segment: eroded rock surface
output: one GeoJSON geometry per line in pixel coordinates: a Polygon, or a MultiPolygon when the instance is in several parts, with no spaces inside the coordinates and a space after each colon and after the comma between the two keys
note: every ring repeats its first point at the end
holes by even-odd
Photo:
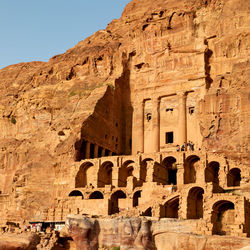
{"type": "Polygon", "coordinates": [[[238,237],[220,236],[199,236],[192,233],[187,223],[171,219],[169,221],[168,227],[164,227],[166,224],[166,220],[156,220],[152,219],[148,220],[144,218],[127,218],[105,219],[96,219],[77,216],[68,216],[67,223],[69,234],[74,240],[78,249],[87,249],[91,250],[100,249],[111,249],[116,247],[124,250],[128,249],[143,250],[155,249],[162,250],[168,249],[171,250],[177,249],[190,250],[188,249],[196,250],[237,249],[248,249],[250,246],[250,239],[246,239],[238,237]],[[181,224],[185,232],[185,233],[176,231],[176,225],[181,224]]]}
{"type": "Polygon", "coordinates": [[[4,234],[0,235],[0,249],[5,250],[33,250],[37,249],[36,247],[40,241],[40,237],[37,234],[33,233],[16,234],[10,233],[6,233],[8,234],[4,234]]]}
{"type": "MultiPolygon", "coordinates": [[[[120,19],[112,21],[105,30],[100,30],[64,53],[51,58],[48,63],[40,62],[22,63],[6,67],[0,71],[0,220],[3,225],[8,221],[26,224],[30,221],[63,221],[71,209],[78,213],[79,207],[63,207],[71,191],[75,188],[92,188],[93,183],[78,183],[82,176],[76,176],[80,168],[77,164],[85,158],[96,158],[96,162],[100,162],[99,156],[126,155],[140,153],[153,153],[175,151],[175,146],[184,138],[193,141],[197,152],[216,152],[216,162],[221,154],[225,163],[221,167],[226,175],[230,174],[229,162],[234,159],[243,174],[241,183],[249,185],[249,170],[249,81],[250,77],[249,46],[249,2],[244,0],[157,0],[132,0],[126,7],[120,19]],[[181,107],[184,115],[185,125],[179,120],[181,107]],[[154,117],[158,111],[159,118],[154,117]],[[170,135],[171,139],[165,136],[170,135]]],[[[124,182],[120,186],[124,187],[125,180],[106,176],[109,182],[104,181],[105,172],[98,175],[102,182],[99,186],[105,190],[106,183],[112,189],[116,182],[124,182]]],[[[146,225],[136,242],[144,248],[148,241],[146,225]]],[[[240,188],[237,193],[249,198],[249,192],[240,188]]],[[[131,239],[124,238],[124,244],[131,239]]],[[[137,184],[142,185],[143,177],[137,184]]],[[[227,186],[225,177],[223,186],[227,186]]],[[[150,181],[154,182],[152,173],[150,181]]],[[[250,225],[247,219],[246,228],[250,225]]],[[[94,180],[98,183],[96,174],[94,180]]],[[[131,177],[131,183],[136,181],[131,177]]],[[[206,165],[205,159],[201,164],[206,165]]]]}
{"type": "Polygon", "coordinates": [[[110,219],[102,219],[102,220],[87,218],[88,217],[82,218],[78,216],[69,216],[67,219],[67,227],[70,235],[73,239],[76,244],[77,249],[99,249],[101,246],[110,248],[115,247],[119,247],[122,249],[131,249],[132,246],[135,249],[154,249],[153,245],[152,236],[151,229],[150,231],[151,222],[146,220],[141,220],[140,218],[110,219]]]}

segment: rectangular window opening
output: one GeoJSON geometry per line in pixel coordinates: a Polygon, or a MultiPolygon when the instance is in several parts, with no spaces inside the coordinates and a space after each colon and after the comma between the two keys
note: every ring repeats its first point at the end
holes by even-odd
{"type": "Polygon", "coordinates": [[[166,133],[165,143],[168,144],[173,143],[174,139],[174,135],[173,132],[166,132],[166,133]]]}

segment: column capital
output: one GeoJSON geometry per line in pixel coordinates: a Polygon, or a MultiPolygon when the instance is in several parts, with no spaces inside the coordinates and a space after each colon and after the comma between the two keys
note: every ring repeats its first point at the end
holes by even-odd
{"type": "Polygon", "coordinates": [[[141,100],[135,100],[133,103],[135,107],[138,106],[143,106],[144,108],[145,104],[145,100],[143,99],[141,100]]]}
{"type": "Polygon", "coordinates": [[[159,104],[161,100],[160,97],[153,97],[151,98],[152,104],[157,104],[158,105],[159,104]]]}
{"type": "Polygon", "coordinates": [[[145,99],[143,98],[135,97],[135,98],[132,102],[133,105],[135,106],[144,105],[145,103],[145,99]]]}
{"type": "Polygon", "coordinates": [[[143,100],[145,99],[141,100],[137,103],[140,105],[145,106],[145,100],[143,100]]]}

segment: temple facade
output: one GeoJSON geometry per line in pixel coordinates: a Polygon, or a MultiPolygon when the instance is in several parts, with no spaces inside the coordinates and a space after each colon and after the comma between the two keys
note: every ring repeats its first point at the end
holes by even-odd
{"type": "Polygon", "coordinates": [[[120,19],[113,20],[105,30],[98,31],[61,55],[54,56],[47,62],[35,62],[12,65],[0,71],[0,229],[9,225],[26,225],[31,222],[64,224],[67,214],[94,217],[133,217],[142,216],[181,223],[187,220],[193,225],[190,231],[200,235],[212,234],[250,237],[250,222],[249,119],[250,115],[249,74],[249,17],[247,1],[239,0],[204,1],[132,0],[125,9],[120,19]]]}

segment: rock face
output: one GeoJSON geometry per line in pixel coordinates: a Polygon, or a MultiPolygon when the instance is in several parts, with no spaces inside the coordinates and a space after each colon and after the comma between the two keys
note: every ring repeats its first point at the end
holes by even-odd
{"type": "MultiPolygon", "coordinates": [[[[67,212],[62,210],[62,204],[72,189],[82,186],[75,180],[81,180],[91,188],[93,184],[80,176],[75,176],[79,162],[86,158],[95,158],[96,164],[101,162],[98,157],[142,153],[148,154],[154,153],[157,158],[161,153],[175,151],[177,144],[181,145],[185,142],[192,141],[196,150],[201,149],[205,152],[223,154],[225,163],[222,167],[225,174],[231,174],[227,162],[234,160],[242,166],[241,173],[248,173],[249,155],[249,81],[250,77],[249,46],[249,2],[244,0],[132,0],[127,6],[119,20],[113,20],[105,30],[100,30],[64,53],[51,58],[48,63],[40,62],[23,63],[6,67],[0,71],[0,222],[12,221],[22,224],[31,221],[65,220],[67,212]]],[[[104,170],[98,177],[101,181],[100,188],[120,182],[120,188],[128,183],[122,179],[118,180],[111,177],[112,167],[105,165],[104,170]]],[[[240,199],[239,211],[247,203],[244,198],[240,199]]],[[[249,184],[249,176],[242,176],[245,185],[249,184]]],[[[92,171],[91,164],[85,166],[84,171],[92,171]]],[[[246,227],[250,228],[250,221],[246,215],[246,227]]],[[[243,191],[245,197],[249,198],[249,191],[243,191]]],[[[202,165],[206,164],[206,157],[205,153],[202,165]]],[[[132,176],[130,183],[136,182],[132,176]]],[[[141,178],[138,183],[146,182],[141,178]]]]}
{"type": "Polygon", "coordinates": [[[36,246],[39,242],[40,241],[40,237],[34,233],[28,233],[20,235],[9,233],[11,234],[5,234],[0,236],[0,249],[7,250],[16,250],[14,249],[21,250],[32,250],[37,249],[36,246]]]}
{"type": "Polygon", "coordinates": [[[138,218],[122,219],[92,220],[88,218],[80,218],[75,217],[71,218],[69,216],[67,220],[67,225],[69,232],[69,234],[73,239],[76,244],[77,249],[98,249],[99,246],[110,247],[121,247],[121,249],[129,249],[134,246],[137,249],[153,249],[153,244],[152,237],[150,229],[150,222],[146,220],[142,220],[138,218]]]}
{"type": "Polygon", "coordinates": [[[67,216],[67,225],[70,237],[71,236],[76,244],[77,249],[86,249],[93,250],[102,248],[107,249],[112,249],[120,247],[121,250],[132,249],[138,250],[161,249],[167,249],[171,250],[178,249],[188,250],[191,249],[195,250],[230,249],[249,249],[246,247],[250,247],[250,239],[245,239],[237,237],[203,236],[199,236],[192,234],[190,225],[184,221],[181,222],[173,219],[155,220],[148,220],[144,218],[127,218],[105,219],[99,219],[83,218],[75,216],[67,216]],[[182,233],[177,230],[182,229],[182,233]]]}

